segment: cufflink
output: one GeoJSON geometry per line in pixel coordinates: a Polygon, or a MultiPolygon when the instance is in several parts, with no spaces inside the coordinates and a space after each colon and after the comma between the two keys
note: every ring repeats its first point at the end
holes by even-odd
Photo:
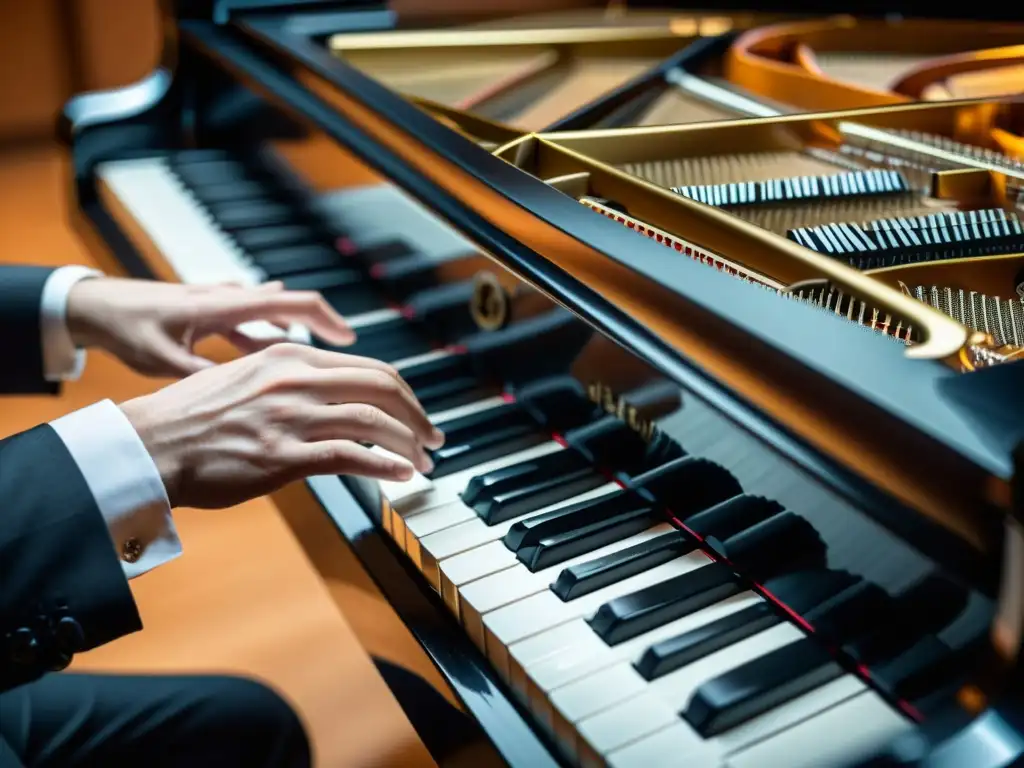
{"type": "Polygon", "coordinates": [[[143,544],[136,538],[133,537],[126,539],[122,546],[121,558],[125,562],[131,564],[136,563],[141,557],[143,553],[143,544]]]}

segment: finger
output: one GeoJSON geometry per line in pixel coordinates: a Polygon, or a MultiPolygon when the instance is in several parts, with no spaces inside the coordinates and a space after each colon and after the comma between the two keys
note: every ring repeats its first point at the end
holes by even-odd
{"type": "Polygon", "coordinates": [[[266,320],[276,323],[296,323],[304,325],[312,332],[329,343],[339,345],[347,345],[354,341],[355,335],[344,319],[316,291],[264,291],[225,294],[222,305],[216,308],[213,313],[219,324],[236,325],[255,320],[266,320]]]}
{"type": "Polygon", "coordinates": [[[307,345],[302,347],[300,353],[305,361],[313,367],[330,370],[336,370],[344,368],[356,368],[379,371],[391,377],[412,396],[416,398],[412,389],[394,366],[374,358],[349,354],[331,350],[327,350],[307,345]]]}
{"type": "Polygon", "coordinates": [[[308,426],[305,430],[307,439],[324,440],[344,438],[360,443],[370,443],[408,460],[420,472],[426,474],[433,470],[433,463],[424,450],[420,441],[411,428],[389,414],[371,405],[358,403],[318,407],[310,415],[308,426]]]}
{"type": "Polygon", "coordinates": [[[198,371],[216,365],[212,361],[192,353],[189,349],[168,336],[158,333],[151,336],[145,340],[149,353],[163,364],[166,373],[181,376],[187,376],[198,371]]]}
{"type": "Polygon", "coordinates": [[[209,294],[224,289],[230,289],[234,290],[241,289],[245,287],[243,283],[231,281],[219,283],[203,284],[191,285],[187,288],[194,294],[209,294]]]}
{"type": "Polygon", "coordinates": [[[407,425],[416,435],[418,440],[430,448],[440,447],[443,443],[443,434],[432,425],[425,411],[408,386],[403,386],[393,377],[379,370],[364,368],[330,369],[312,377],[311,382],[319,388],[325,401],[339,404],[350,403],[362,403],[372,405],[407,425]]]}
{"type": "Polygon", "coordinates": [[[356,475],[380,480],[407,481],[414,477],[414,467],[403,458],[374,451],[351,441],[337,439],[333,440],[299,444],[289,452],[288,459],[296,476],[306,477],[320,475],[356,475]]]}

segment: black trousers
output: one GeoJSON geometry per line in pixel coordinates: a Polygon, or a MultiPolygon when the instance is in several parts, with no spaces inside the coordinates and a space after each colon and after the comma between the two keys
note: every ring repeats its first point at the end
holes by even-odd
{"type": "Polygon", "coordinates": [[[0,694],[0,768],[69,768],[135,766],[159,768],[225,768],[232,765],[250,768],[306,768],[311,765],[310,747],[302,724],[290,706],[269,688],[248,679],[216,676],[126,676],[59,673],[0,694]]]}

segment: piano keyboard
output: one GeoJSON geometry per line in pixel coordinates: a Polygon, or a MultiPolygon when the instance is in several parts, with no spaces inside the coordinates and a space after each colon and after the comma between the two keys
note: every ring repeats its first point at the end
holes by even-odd
{"type": "MultiPolygon", "coordinates": [[[[929,565],[890,536],[777,458],[750,450],[750,437],[695,399],[661,420],[648,439],[594,403],[577,380],[561,373],[593,332],[558,306],[490,333],[476,333],[468,321],[468,282],[436,280],[439,264],[399,245],[361,250],[349,247],[296,200],[287,216],[288,192],[261,186],[268,176],[220,153],[179,156],[106,165],[101,174],[186,281],[283,279],[287,285],[318,290],[358,328],[359,340],[352,351],[390,361],[398,368],[448,440],[432,454],[435,470],[402,483],[381,482],[381,525],[434,589],[505,683],[574,765],[628,768],[664,764],[665,755],[682,755],[695,767],[765,768],[837,764],[873,750],[914,725],[906,698],[925,699],[952,682],[946,662],[959,651],[953,627],[968,602],[968,593],[929,573],[929,565]],[[261,215],[247,219],[242,199],[261,215]],[[847,539],[860,543],[849,550],[833,544],[847,539]]],[[[679,392],[653,383],[631,394],[634,405],[679,392]]]]}
{"type": "MultiPolygon", "coordinates": [[[[433,286],[431,274],[439,260],[424,255],[403,241],[346,236],[280,176],[263,157],[241,157],[229,152],[201,150],[104,163],[96,174],[135,220],[179,279],[186,284],[234,283],[251,286],[278,279],[292,290],[316,290],[345,317],[362,341],[348,351],[396,360],[430,352],[431,346],[402,333],[407,318],[420,312],[434,319],[465,305],[470,287],[466,282],[460,289],[416,295],[415,289],[433,286]],[[396,298],[407,298],[405,305],[386,300],[375,284],[396,298]]],[[[242,329],[252,337],[281,338],[281,331],[267,323],[247,323],[242,329]]],[[[310,343],[309,330],[297,326],[288,330],[290,340],[310,343]]]]}
{"type": "MultiPolygon", "coordinates": [[[[523,389],[522,399],[492,398],[431,416],[448,433],[448,443],[435,454],[436,472],[404,483],[383,483],[386,531],[422,572],[505,681],[576,765],[643,766],[661,764],[667,754],[685,754],[694,766],[751,766],[830,765],[862,755],[912,727],[912,720],[824,649],[831,641],[880,665],[920,642],[919,632],[937,631],[963,607],[925,609],[932,617],[900,629],[890,622],[906,604],[935,606],[934,594],[949,587],[928,582],[897,599],[851,572],[833,566],[814,525],[779,503],[745,493],[733,472],[712,461],[662,450],[655,458],[631,456],[619,446],[612,457],[633,465],[633,473],[597,472],[587,458],[601,447],[622,442],[625,431],[597,412],[581,424],[585,407],[567,408],[574,395],[565,382],[539,382],[523,389]],[[546,428],[509,430],[510,415],[523,407],[551,417],[546,428]],[[669,494],[686,531],[667,523],[656,500],[669,494]],[[860,651],[882,629],[890,628],[888,651],[860,651]],[[822,745],[820,726],[843,723],[843,737],[822,745]],[[763,587],[754,589],[722,560],[726,557],[763,587]],[[615,442],[601,435],[618,432],[615,442]]],[[[732,452],[709,435],[708,452],[723,458],[732,452]]],[[[901,691],[899,674],[882,684],[889,691],[901,691]]],[[[733,456],[732,463],[740,477],[754,474],[733,456]]]]}

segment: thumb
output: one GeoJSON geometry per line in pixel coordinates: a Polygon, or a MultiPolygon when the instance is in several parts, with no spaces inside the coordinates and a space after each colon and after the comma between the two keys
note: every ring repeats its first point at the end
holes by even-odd
{"type": "Polygon", "coordinates": [[[190,349],[171,337],[163,333],[154,333],[148,340],[149,351],[155,361],[159,374],[168,375],[187,376],[204,369],[215,366],[214,362],[193,353],[190,349]]]}

